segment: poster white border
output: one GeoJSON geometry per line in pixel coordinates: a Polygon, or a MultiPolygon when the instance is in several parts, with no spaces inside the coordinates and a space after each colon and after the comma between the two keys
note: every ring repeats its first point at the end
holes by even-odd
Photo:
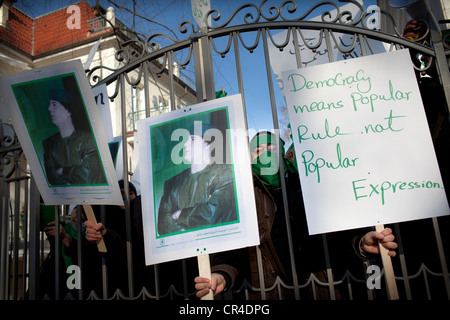
{"type": "Polygon", "coordinates": [[[287,102],[306,213],[309,233],[316,234],[443,216],[450,212],[421,97],[408,49],[391,52],[282,72],[286,86],[287,102]],[[341,77],[347,79],[342,84],[337,79],[341,77]],[[294,79],[299,80],[293,88],[294,79]]]}
{"type": "MultiPolygon", "coordinates": [[[[25,154],[28,163],[42,197],[46,205],[77,204],[98,204],[121,205],[123,201],[118,184],[100,116],[91,88],[80,60],[75,60],[42,67],[7,75],[0,78],[0,90],[1,104],[8,110],[15,130],[25,154]],[[73,74],[79,90],[80,98],[82,99],[97,147],[99,157],[104,170],[106,183],[89,185],[78,185],[56,186],[49,184],[30,135],[16,99],[12,87],[17,85],[60,77],[67,74],[73,74]]],[[[27,97],[30,102],[35,97],[27,97]]]]}
{"type": "MultiPolygon", "coordinates": [[[[137,121],[138,135],[137,142],[140,156],[142,204],[146,264],[149,265],[212,253],[237,249],[259,244],[259,236],[249,151],[248,146],[248,137],[245,125],[241,94],[238,94],[202,103],[147,119],[137,121]],[[232,164],[234,171],[235,197],[237,204],[239,219],[234,223],[202,228],[162,237],[157,235],[157,224],[156,220],[157,214],[155,207],[153,175],[151,126],[201,113],[213,111],[224,107],[228,111],[229,131],[232,164]]],[[[170,156],[165,161],[171,161],[170,156]]],[[[166,140],[172,137],[165,137],[166,140]]]]}

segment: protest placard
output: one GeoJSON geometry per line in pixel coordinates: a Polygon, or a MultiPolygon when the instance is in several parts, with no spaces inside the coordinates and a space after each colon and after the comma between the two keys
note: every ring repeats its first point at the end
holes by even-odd
{"type": "Polygon", "coordinates": [[[308,224],[309,234],[315,234],[376,225],[448,215],[449,208],[415,75],[408,49],[283,72],[282,77],[285,90],[308,224]]]}
{"type": "Polygon", "coordinates": [[[250,246],[259,244],[259,237],[248,145],[248,137],[245,128],[241,95],[235,95],[202,103],[154,117],[138,121],[138,135],[137,144],[139,149],[145,253],[146,264],[153,264],[250,246]]]}
{"type": "Polygon", "coordinates": [[[7,108],[28,163],[32,171],[41,195],[46,205],[69,204],[123,204],[112,161],[99,113],[93,94],[80,61],[78,60],[38,68],[0,77],[0,86],[1,106],[7,108]]]}

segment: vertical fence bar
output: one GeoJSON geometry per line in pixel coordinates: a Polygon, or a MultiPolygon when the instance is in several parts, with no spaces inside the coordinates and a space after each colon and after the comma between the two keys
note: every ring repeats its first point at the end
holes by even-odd
{"type": "Polygon", "coordinates": [[[367,52],[365,44],[365,41],[363,35],[359,34],[357,35],[360,46],[362,54],[362,56],[367,56],[367,52]]]}
{"type": "Polygon", "coordinates": [[[407,300],[412,300],[412,297],[410,285],[406,261],[403,247],[403,243],[401,235],[400,228],[399,224],[398,223],[394,225],[396,241],[398,245],[399,258],[401,267],[405,290],[407,300]]]}
{"type": "Polygon", "coordinates": [[[440,230],[437,218],[433,216],[432,221],[435,234],[436,242],[439,254],[439,257],[442,270],[447,294],[448,300],[450,300],[450,283],[449,274],[448,270],[445,256],[441,237],[440,230]]]}
{"type": "Polygon", "coordinates": [[[262,258],[261,251],[259,246],[257,246],[255,247],[256,251],[256,255],[258,270],[258,274],[260,287],[261,293],[261,300],[266,300],[266,289],[265,285],[264,274],[262,258]]]}
{"type": "Polygon", "coordinates": [[[20,185],[20,164],[19,166],[20,159],[18,156],[15,160],[15,173],[14,188],[15,192],[14,205],[14,210],[12,214],[13,227],[11,228],[13,237],[11,238],[13,246],[12,247],[13,251],[12,260],[12,289],[13,299],[17,301],[18,295],[18,271],[19,257],[20,235],[20,202],[21,198],[20,185]]]}
{"type": "MultiPolygon", "coordinates": [[[[150,111],[151,107],[150,103],[149,80],[149,69],[148,71],[150,61],[145,61],[143,64],[144,72],[143,74],[144,88],[145,106],[146,118],[150,118],[150,111]]],[[[159,265],[154,265],[155,290],[156,300],[160,300],[159,283],[159,265]]]]}
{"type": "Polygon", "coordinates": [[[206,99],[209,100],[215,99],[215,88],[214,77],[212,57],[210,41],[207,35],[201,40],[201,49],[200,53],[202,54],[202,58],[204,63],[204,77],[206,93],[206,99]]]}
{"type": "Polygon", "coordinates": [[[84,272],[88,272],[88,270],[84,270],[83,267],[83,253],[82,240],[83,242],[82,235],[83,237],[82,230],[82,207],[81,205],[77,205],[76,211],[77,223],[76,221],[77,235],[77,263],[81,270],[80,280],[81,282],[81,287],[78,291],[78,300],[82,300],[84,295],[83,293],[84,289],[83,287],[84,283],[83,278],[84,280],[84,272]]]}
{"type": "MultiPolygon", "coordinates": [[[[4,162],[3,157],[5,156],[2,152],[0,160],[0,212],[0,300],[5,300],[5,293],[4,289],[6,284],[6,257],[7,239],[6,235],[7,211],[5,210],[7,201],[7,195],[9,195],[9,192],[7,192],[7,185],[5,181],[4,183],[3,176],[4,162]]],[[[3,121],[0,117],[0,148],[2,149],[5,147],[4,138],[3,121]]]]}
{"type": "Polygon", "coordinates": [[[291,31],[293,39],[294,48],[295,56],[296,60],[297,68],[301,68],[303,67],[302,64],[301,55],[299,49],[299,43],[297,35],[297,28],[292,28],[291,31]]]}
{"type": "Polygon", "coordinates": [[[449,65],[445,51],[442,35],[440,31],[439,26],[435,20],[432,14],[427,1],[425,1],[429,11],[430,19],[431,20],[429,24],[430,26],[431,39],[436,56],[436,67],[440,76],[441,83],[443,87],[444,92],[447,105],[447,109],[450,113],[450,76],[449,65]]]}
{"type": "Polygon", "coordinates": [[[5,257],[4,274],[5,278],[4,287],[4,296],[6,300],[10,300],[10,282],[9,278],[10,274],[10,241],[11,237],[10,218],[10,200],[11,202],[10,187],[11,187],[9,182],[5,183],[8,193],[4,207],[5,225],[5,257]]]}
{"type": "Polygon", "coordinates": [[[189,280],[188,281],[187,272],[187,266],[186,259],[183,259],[182,262],[182,266],[183,284],[183,291],[184,299],[187,300],[188,300],[188,284],[187,284],[189,280]]]}
{"type": "Polygon", "coordinates": [[[125,80],[125,74],[120,74],[120,83],[121,105],[122,138],[123,154],[123,176],[124,184],[125,208],[126,238],[127,260],[128,280],[128,284],[129,296],[134,297],[133,265],[132,256],[131,229],[130,204],[129,196],[128,175],[128,163],[127,144],[128,146],[127,138],[126,115],[126,103],[125,80]]]}
{"type": "MultiPolygon", "coordinates": [[[[330,293],[330,297],[332,300],[336,300],[333,279],[333,273],[331,267],[329,252],[328,247],[326,234],[324,234],[322,240],[323,238],[324,253],[326,262],[327,270],[327,280],[329,285],[330,293]]],[[[333,50],[330,38],[330,32],[328,29],[324,29],[324,33],[327,50],[328,54],[329,62],[334,62],[333,50]]]]}
{"type": "Polygon", "coordinates": [[[145,109],[145,117],[148,118],[150,117],[150,102],[149,83],[148,85],[149,77],[148,75],[149,71],[148,69],[150,61],[144,61],[142,66],[144,70],[143,74],[144,88],[145,109]]]}
{"type": "MultiPolygon", "coordinates": [[[[299,290],[297,272],[293,247],[292,235],[290,223],[285,177],[285,174],[282,157],[281,150],[279,150],[280,163],[279,170],[281,185],[283,202],[286,224],[287,233],[293,280],[295,297],[298,301],[299,297],[299,290]]],[[[262,28],[262,36],[265,62],[271,105],[273,123],[275,131],[279,133],[278,119],[275,101],[275,97],[272,77],[272,73],[270,63],[270,59],[268,50],[267,35],[266,28],[262,28]]]]}
{"type": "Polygon", "coordinates": [[[39,287],[40,285],[39,281],[40,259],[40,214],[39,205],[40,207],[40,198],[39,193],[33,176],[31,173],[30,188],[30,257],[29,280],[29,299],[34,300],[38,298],[39,287]]]}
{"type": "Polygon", "coordinates": [[[332,300],[336,300],[334,285],[333,273],[331,265],[328,247],[327,238],[326,234],[322,234],[323,246],[325,258],[326,265],[327,279],[329,285],[330,299],[332,300]]]}
{"type": "Polygon", "coordinates": [[[21,299],[24,299],[27,287],[28,277],[27,273],[28,267],[28,230],[29,208],[29,180],[28,176],[24,182],[24,209],[23,232],[23,242],[22,269],[22,295],[21,299]]]}
{"type": "Polygon", "coordinates": [[[56,229],[55,235],[54,242],[55,270],[55,289],[54,299],[56,300],[60,300],[60,283],[61,277],[60,270],[61,254],[60,231],[59,233],[60,223],[59,219],[60,215],[60,209],[61,209],[60,205],[56,205],[58,206],[55,206],[55,231],[56,229]]]}
{"type": "Polygon", "coordinates": [[[175,111],[176,109],[175,95],[174,88],[174,84],[173,65],[173,61],[172,57],[173,53],[174,52],[170,51],[168,52],[167,53],[168,69],[169,77],[169,86],[170,104],[171,108],[170,109],[171,111],[175,111]]]}
{"type": "Polygon", "coordinates": [[[8,240],[8,209],[9,195],[9,191],[7,191],[8,185],[7,183],[2,181],[1,183],[3,192],[2,193],[1,221],[1,226],[0,224],[1,232],[1,256],[0,273],[1,271],[0,280],[0,300],[6,300],[7,294],[6,289],[7,287],[8,275],[6,271],[7,270],[8,240]]]}
{"type": "Polygon", "coordinates": [[[242,77],[241,60],[240,62],[239,46],[237,34],[237,32],[233,32],[233,39],[235,58],[235,64],[237,77],[239,92],[241,95],[242,100],[244,117],[245,128],[246,132],[248,130],[247,115],[245,101],[244,93],[244,89],[242,77]]]}
{"type": "Polygon", "coordinates": [[[209,37],[205,35],[206,33],[204,29],[201,33],[201,36],[193,40],[194,52],[195,74],[195,78],[197,94],[197,101],[201,102],[213,99],[214,97],[214,82],[211,51],[208,38],[209,37]]]}
{"type": "Polygon", "coordinates": [[[197,97],[197,101],[198,103],[202,102],[206,100],[206,90],[204,80],[204,64],[202,55],[201,44],[201,38],[193,39],[193,46],[194,62],[195,74],[195,78],[197,97]]]}
{"type": "MultiPolygon", "coordinates": [[[[101,258],[102,264],[101,263],[102,273],[102,285],[103,299],[106,299],[108,296],[108,274],[107,269],[106,258],[103,254],[101,258]]],[[[101,204],[100,208],[101,212],[101,220],[104,225],[105,225],[105,206],[101,204]]]]}
{"type": "MultiPolygon", "coordinates": [[[[10,184],[2,181],[0,187],[2,197],[0,217],[1,262],[0,267],[0,300],[9,299],[9,292],[11,282],[12,297],[17,298],[18,281],[17,266],[19,260],[20,230],[20,182],[16,180],[15,191],[16,195],[12,223],[12,228],[10,228],[10,184]],[[9,278],[10,272],[9,256],[10,232],[12,236],[12,283],[9,278]]],[[[39,239],[40,234],[39,193],[32,176],[29,185],[30,191],[29,204],[29,213],[25,220],[29,219],[29,239],[30,243],[29,254],[29,298],[34,299],[38,298],[39,280],[40,250],[39,239]]],[[[206,30],[202,30],[199,37],[193,40],[198,103],[212,98],[214,93],[214,75],[208,35],[206,30]]],[[[450,77],[442,37],[437,30],[432,29],[432,37],[436,52],[436,63],[439,70],[447,101],[447,107],[450,108],[450,77]]],[[[127,260],[129,296],[134,296],[131,232],[131,221],[128,184],[125,183],[125,203],[127,260]]],[[[128,170],[126,115],[126,99],[124,73],[119,73],[118,77],[120,82],[121,98],[123,154],[124,166],[123,179],[127,183],[129,177],[128,170]]],[[[262,29],[267,76],[271,103],[274,129],[278,130],[278,120],[274,96],[274,91],[267,45],[267,29],[262,29]]],[[[283,202],[285,206],[285,213],[288,225],[288,235],[296,298],[300,295],[292,245],[292,237],[289,224],[289,216],[286,195],[286,187],[284,179],[284,168],[279,168],[282,176],[283,202]]],[[[435,233],[448,298],[450,298],[450,289],[449,276],[437,219],[433,218],[435,233]]],[[[237,39],[238,31],[233,31],[236,68],[238,83],[245,111],[245,101],[239,47],[237,39]]],[[[61,280],[60,269],[60,250],[61,246],[59,232],[55,233],[55,297],[59,298],[59,284],[61,280]]],[[[174,51],[168,51],[169,69],[170,96],[171,110],[176,108],[172,59],[174,51]]],[[[146,117],[150,117],[150,99],[148,85],[148,61],[144,61],[144,76],[146,117]]],[[[406,267],[406,261],[401,248],[400,261],[404,277],[407,299],[412,299],[406,267]]],[[[293,40],[295,48],[297,67],[302,67],[301,59],[296,32],[296,28],[292,27],[293,40]]],[[[330,62],[334,61],[330,39],[331,30],[325,29],[324,33],[330,62]]],[[[324,250],[327,261],[327,270],[331,273],[328,248],[324,235],[324,250]]],[[[155,266],[155,278],[156,296],[159,300],[158,266],[155,266]]],[[[26,254],[26,244],[28,237],[24,237],[23,270],[27,269],[26,254]]],[[[363,55],[367,55],[363,36],[358,35],[363,55]]],[[[59,230],[59,208],[55,208],[55,227],[59,230]]],[[[424,279],[427,286],[427,291],[430,298],[430,289],[427,284],[427,276],[425,272],[424,279]]],[[[261,294],[265,298],[265,289],[262,283],[261,294]]],[[[79,246],[79,263],[81,266],[81,246],[79,246]]],[[[22,277],[24,284],[26,272],[22,272],[22,277]]],[[[257,264],[262,267],[261,256],[257,264]]],[[[330,292],[335,293],[331,289],[333,284],[331,279],[330,292]]],[[[400,229],[397,237],[400,241],[400,229]]],[[[182,273],[186,273],[185,264],[182,273]]],[[[102,285],[108,285],[105,280],[102,285]]],[[[184,295],[187,299],[187,289],[184,295]]],[[[81,243],[81,234],[78,242],[81,243]]],[[[184,285],[186,289],[186,277],[184,285]]],[[[24,225],[25,231],[28,227],[24,225]]]]}

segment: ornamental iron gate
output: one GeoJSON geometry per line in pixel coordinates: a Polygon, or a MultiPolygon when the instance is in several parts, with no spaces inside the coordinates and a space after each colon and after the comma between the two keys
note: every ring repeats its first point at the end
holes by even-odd
{"type": "MultiPolygon", "coordinates": [[[[117,71],[108,66],[97,66],[86,73],[92,86],[108,84],[111,99],[119,99],[121,107],[122,139],[128,140],[125,94],[142,83],[145,99],[146,117],[150,117],[150,95],[148,91],[148,77],[169,76],[170,105],[173,111],[176,107],[176,91],[173,84],[181,80],[174,75],[174,64],[195,74],[195,88],[198,102],[214,99],[217,85],[215,75],[221,70],[213,68],[219,59],[229,59],[235,68],[235,82],[246,109],[245,73],[252,71],[242,64],[243,56],[259,53],[261,58],[260,68],[265,71],[267,83],[266,91],[275,130],[279,130],[283,119],[275,100],[276,80],[272,74],[269,51],[269,46],[274,46],[281,51],[290,43],[294,43],[297,68],[306,67],[299,50],[317,51],[324,44],[329,62],[334,62],[333,47],[346,58],[352,57],[357,48],[364,55],[375,54],[370,41],[384,42],[391,50],[406,48],[427,58],[423,65],[414,66],[418,74],[435,69],[439,75],[437,82],[439,88],[443,89],[442,116],[437,118],[432,133],[445,185],[449,176],[445,155],[448,144],[448,108],[450,104],[450,81],[447,58],[450,53],[443,35],[437,29],[435,21],[425,21],[427,33],[415,41],[402,37],[403,26],[397,26],[388,11],[380,9],[379,14],[394,31],[390,33],[370,29],[374,22],[374,11],[368,11],[356,1],[346,1],[357,9],[357,15],[341,10],[335,3],[325,2],[318,3],[303,13],[294,1],[286,1],[278,6],[270,6],[263,0],[260,5],[246,4],[239,7],[226,19],[216,10],[211,10],[208,15],[211,19],[210,25],[199,29],[189,22],[182,22],[179,27],[181,40],[162,34],[154,34],[145,39],[136,39],[123,42],[115,57],[122,65],[117,71]],[[273,36],[283,29],[287,31],[285,40],[278,43],[273,36]],[[342,33],[353,37],[353,43],[343,45],[339,37],[342,33]],[[314,42],[305,38],[304,32],[313,30],[319,35],[314,42]],[[312,12],[323,12],[319,21],[309,21],[312,12]],[[424,39],[430,40],[429,44],[423,44],[424,39]]],[[[50,247],[40,227],[40,211],[45,209],[40,203],[40,197],[12,126],[2,123],[0,127],[1,229],[0,300],[33,299],[196,299],[193,279],[197,274],[196,260],[189,259],[145,268],[150,285],[140,286],[136,278],[141,276],[133,260],[133,248],[139,245],[130,233],[130,205],[126,206],[125,215],[127,234],[123,274],[114,274],[115,267],[103,256],[97,270],[89,270],[81,252],[86,249],[79,243],[79,263],[81,270],[81,289],[69,287],[68,276],[60,259],[61,249],[59,234],[56,238],[50,275],[43,273],[43,266],[48,264],[50,247]],[[94,290],[88,290],[84,285],[83,279],[87,273],[94,273],[102,284],[94,290]],[[169,269],[177,275],[169,278],[167,273],[169,269]],[[122,282],[112,281],[117,276],[124,278],[122,282]]],[[[447,259],[449,255],[449,216],[391,225],[399,245],[397,257],[392,260],[400,299],[450,299],[450,286],[447,259]]],[[[296,268],[292,268],[292,284],[285,284],[279,277],[272,287],[253,287],[248,278],[244,278],[228,293],[219,295],[215,299],[265,299],[272,290],[283,288],[292,292],[297,299],[352,299],[361,300],[388,299],[383,280],[380,288],[368,285],[371,275],[367,263],[361,260],[351,268],[339,269],[333,252],[336,248],[332,234],[320,235],[323,244],[320,254],[328,269],[320,273],[312,273],[306,276],[297,273],[296,268]]],[[[123,178],[128,181],[132,173],[128,166],[130,146],[126,144],[122,154],[124,166],[123,178]]],[[[57,226],[70,214],[67,206],[58,206],[53,209],[57,226]]],[[[290,264],[295,267],[291,234],[296,232],[288,227],[290,264]]],[[[256,258],[260,272],[265,267],[257,252],[256,258]]],[[[102,207],[102,219],[107,219],[107,211],[102,207]]],[[[286,189],[284,184],[283,196],[286,201],[286,189]]],[[[78,210],[77,215],[79,221],[82,214],[78,210]]],[[[125,195],[129,191],[125,183],[125,195]]],[[[285,212],[287,222],[289,213],[285,212]]]]}

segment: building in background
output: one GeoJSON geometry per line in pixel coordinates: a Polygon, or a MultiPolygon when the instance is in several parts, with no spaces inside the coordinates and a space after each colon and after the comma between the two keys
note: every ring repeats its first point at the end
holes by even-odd
{"type": "MultiPolygon", "coordinates": [[[[12,73],[71,60],[79,59],[86,69],[92,69],[98,66],[106,66],[110,69],[102,68],[98,69],[94,74],[104,78],[115,70],[120,69],[123,63],[114,58],[120,43],[129,40],[137,40],[138,36],[116,18],[112,7],[107,9],[91,7],[85,0],[74,4],[34,18],[14,7],[15,0],[5,0],[0,8],[0,75],[12,73]],[[99,40],[100,43],[89,66],[86,65],[90,52],[99,40]]],[[[133,156],[135,123],[146,116],[146,108],[144,94],[144,81],[135,86],[127,86],[126,95],[127,133],[129,148],[129,164],[134,165],[133,156]]],[[[148,81],[150,99],[150,117],[170,110],[169,74],[167,66],[160,76],[150,73],[148,81]]],[[[197,102],[194,82],[185,75],[181,73],[178,67],[174,65],[174,87],[176,104],[175,108],[180,108],[197,102]]],[[[120,96],[121,92],[110,104],[113,135],[118,136],[122,135],[120,96]]],[[[138,74],[135,70],[127,74],[132,82],[136,81],[138,74]]],[[[159,59],[153,63],[159,70],[164,60],[159,59]]],[[[112,95],[116,85],[109,85],[107,94],[112,95]]],[[[4,109],[0,115],[4,122],[9,121],[4,109]]],[[[129,167],[132,172],[134,167],[129,167]]]]}

